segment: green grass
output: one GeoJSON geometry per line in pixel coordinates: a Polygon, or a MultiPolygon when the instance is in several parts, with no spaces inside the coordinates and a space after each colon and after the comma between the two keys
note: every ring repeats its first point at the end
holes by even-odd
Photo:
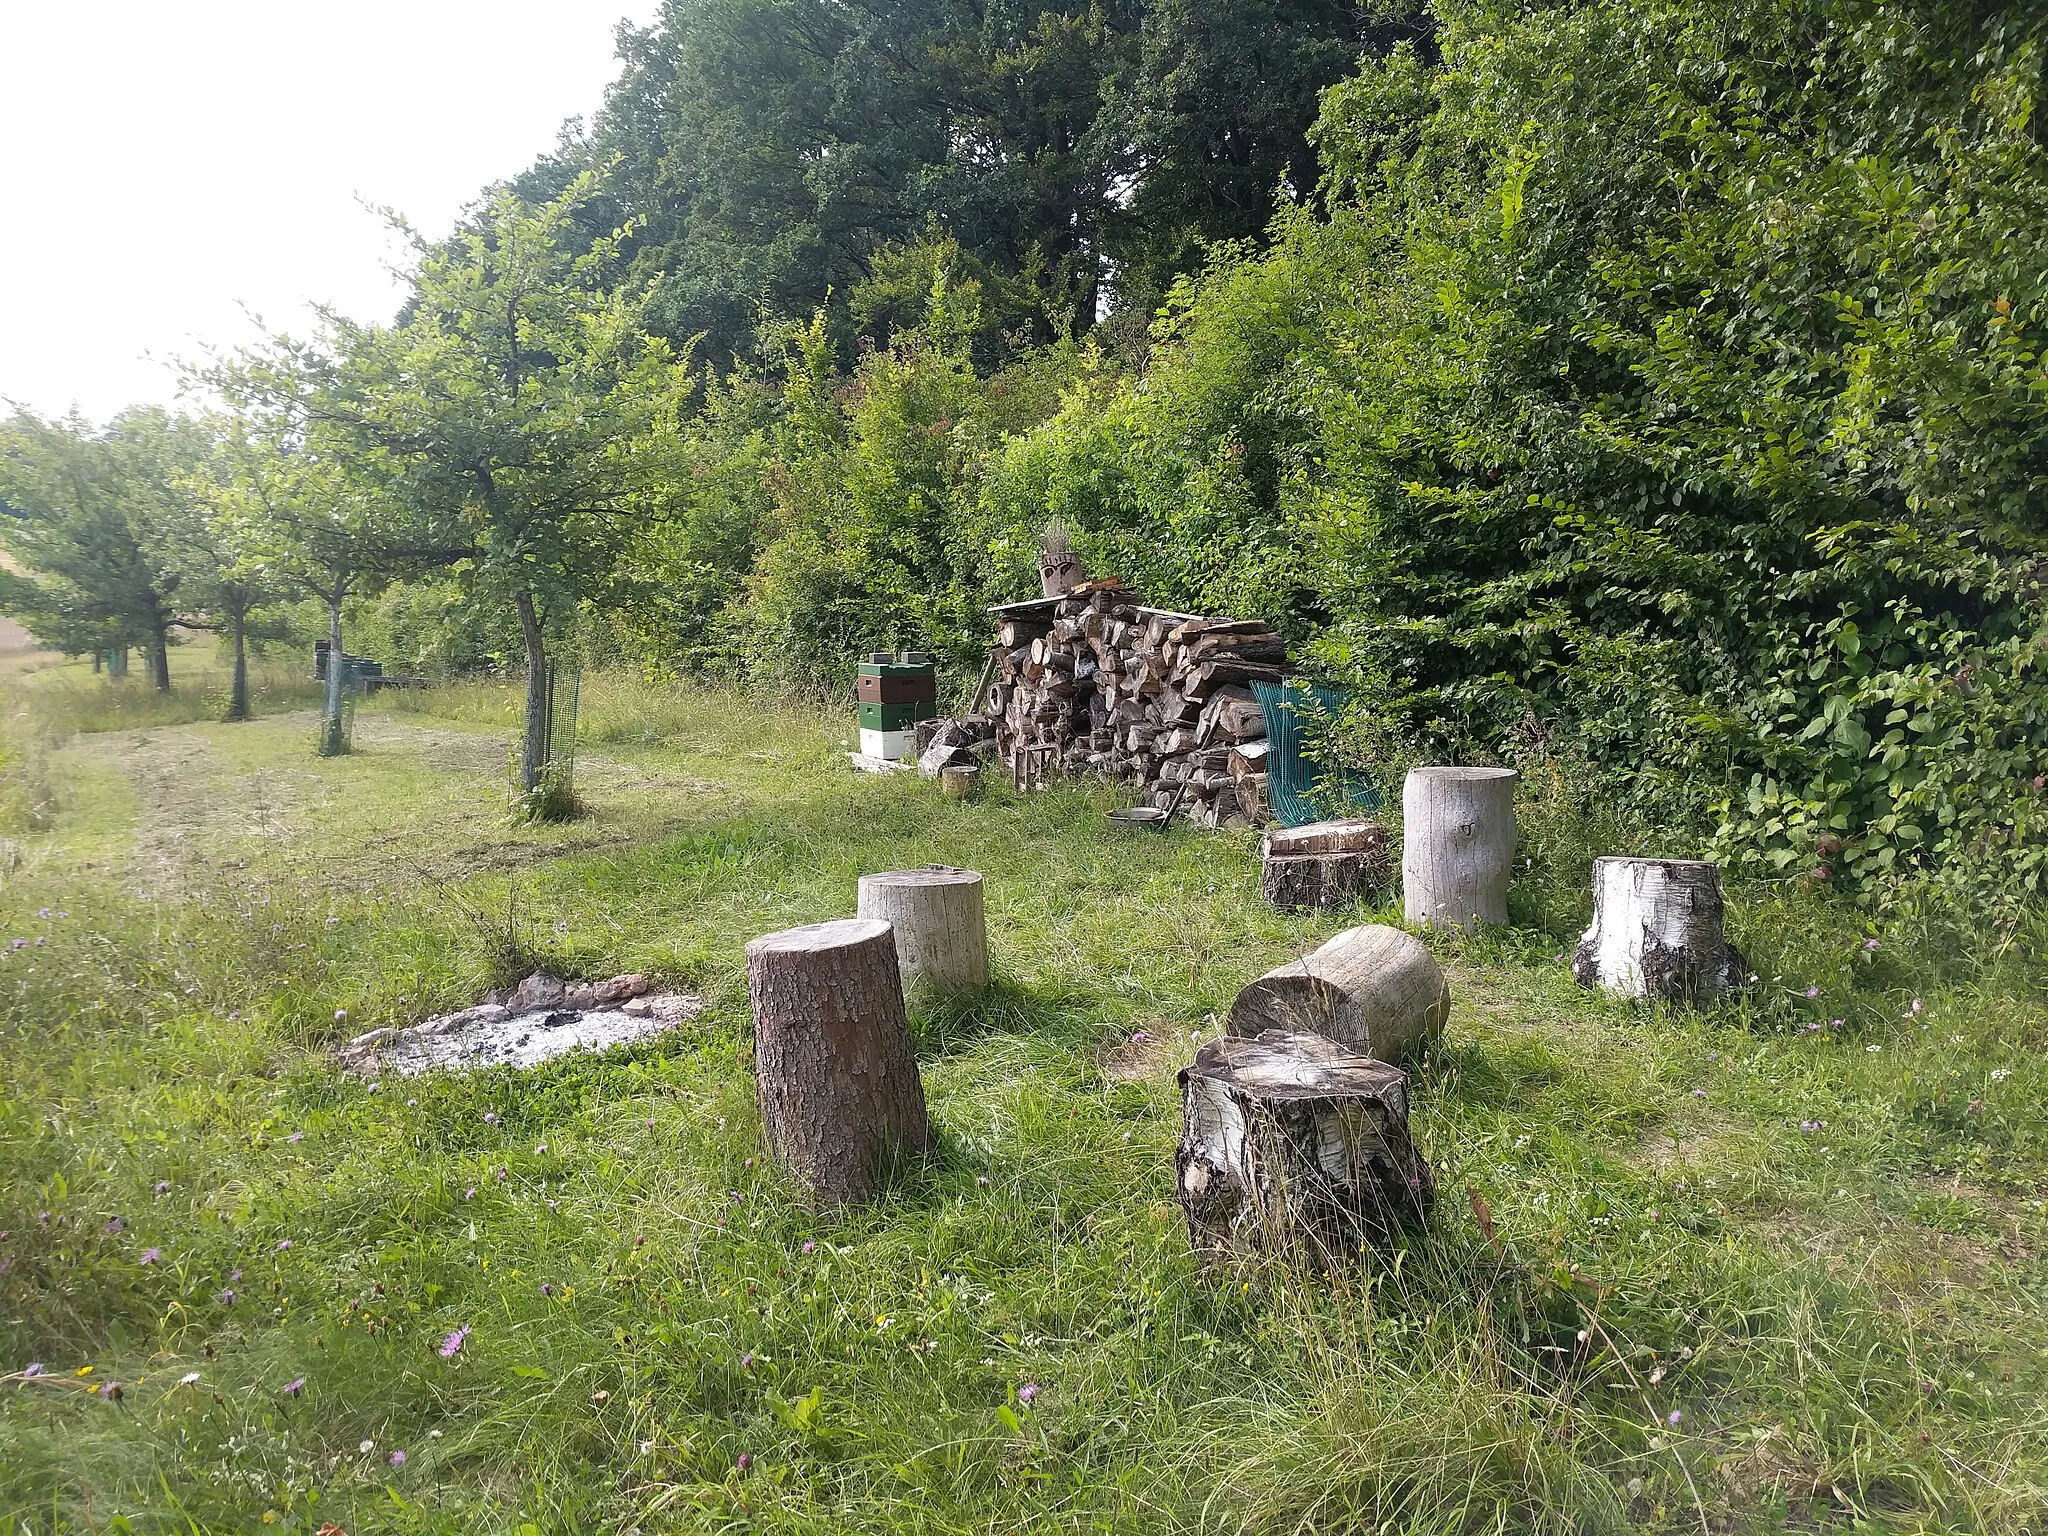
{"type": "Polygon", "coordinates": [[[316,761],[308,716],[118,731],[54,749],[55,824],[27,837],[0,900],[0,979],[0,1369],[41,1362],[45,1377],[0,1383],[0,1511],[8,1531],[617,1532],[2028,1530],[2046,1501],[2040,977],[2019,945],[1982,956],[1939,935],[1872,930],[1855,911],[1775,889],[1734,891],[1731,918],[1762,979],[1744,1003],[1696,1017],[1625,1008],[1581,995],[1556,957],[1581,914],[1585,856],[1635,836],[1555,791],[1530,795],[1514,929],[1438,947],[1458,1002],[1445,1043],[1417,1072],[1417,1126],[1443,1190],[1429,1230],[1325,1274],[1266,1265],[1204,1273],[1170,1200],[1179,1066],[1244,980],[1371,912],[1302,920],[1260,906],[1249,836],[1108,834],[1096,791],[951,802],[917,779],[854,776],[837,754],[848,714],[598,678],[585,689],[581,822],[535,827],[507,812],[511,691],[487,684],[405,695],[359,715],[357,754],[316,761]],[[985,871],[998,982],[986,998],[915,1020],[941,1151],[852,1217],[815,1220],[759,1157],[741,946],[759,932],[849,912],[859,872],[937,860],[985,871]],[[705,993],[708,1013],[675,1037],[526,1074],[362,1083],[320,1054],[336,1038],[464,1001],[537,959],[579,975],[643,969],[705,993]],[[1467,1190],[1489,1206],[1498,1244],[1481,1235],[1467,1190]]]}

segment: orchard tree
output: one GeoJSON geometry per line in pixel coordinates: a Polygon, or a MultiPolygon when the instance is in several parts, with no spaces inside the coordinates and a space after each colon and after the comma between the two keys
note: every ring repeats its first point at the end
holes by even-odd
{"type": "Polygon", "coordinates": [[[502,191],[462,230],[441,245],[418,244],[412,296],[396,324],[375,327],[328,315],[337,362],[314,402],[316,417],[348,440],[352,464],[385,486],[446,546],[462,546],[461,573],[474,596],[508,603],[518,619],[528,672],[519,784],[530,805],[542,803],[550,745],[550,652],[571,630],[583,601],[606,579],[626,532],[624,450],[635,421],[681,364],[637,333],[633,300],[611,282],[620,233],[594,242],[577,229],[577,215],[596,193],[598,178],[586,174],[557,199],[536,207],[502,191]]]}
{"type": "Polygon", "coordinates": [[[168,659],[172,628],[210,628],[181,551],[188,547],[203,516],[183,480],[205,453],[203,428],[156,408],[125,412],[101,432],[77,416],[56,422],[20,412],[0,427],[0,543],[15,568],[0,570],[0,607],[14,614],[43,642],[71,652],[119,652],[134,644],[147,648],[154,686],[167,693],[171,687],[168,659]]]}

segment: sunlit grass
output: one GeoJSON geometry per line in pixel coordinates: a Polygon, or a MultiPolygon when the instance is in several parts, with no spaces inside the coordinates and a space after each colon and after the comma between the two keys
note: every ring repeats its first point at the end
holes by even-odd
{"type": "Polygon", "coordinates": [[[1532,795],[1515,930],[1439,947],[1459,1001],[1448,1039],[1417,1076],[1418,1129],[1443,1189],[1429,1232],[1328,1274],[1267,1266],[1203,1273],[1170,1201],[1179,1066],[1242,981],[1371,911],[1302,920],[1260,905],[1250,837],[1109,833],[1107,792],[1079,788],[960,804],[918,780],[848,772],[838,707],[783,706],[608,677],[586,680],[582,826],[517,827],[501,798],[509,684],[477,682],[374,700],[355,757],[323,763],[290,721],[164,730],[194,796],[298,795],[277,832],[189,864],[189,886],[140,885],[96,833],[88,869],[66,840],[103,808],[84,784],[0,898],[0,1298],[0,1512],[10,1529],[265,1530],[429,1531],[1542,1531],[1813,1528],[2020,1531],[2043,1504],[2042,1016],[2031,956],[1946,952],[1789,889],[1736,891],[1730,916],[1763,979],[1743,1003],[1698,1018],[1631,1009],[1581,995],[1555,958],[1580,916],[1574,866],[1619,829],[1532,795]],[[942,1150],[872,1208],[835,1223],[809,1217],[759,1156],[740,947],[761,931],[848,912],[860,872],[931,861],[984,870],[999,986],[915,1020],[942,1150]],[[705,994],[708,1013],[676,1038],[528,1073],[371,1084],[334,1071],[325,1043],[462,1002],[532,962],[587,976],[638,968],[705,994]],[[1498,1243],[1480,1234],[1468,1189],[1487,1204],[1498,1243]]]}

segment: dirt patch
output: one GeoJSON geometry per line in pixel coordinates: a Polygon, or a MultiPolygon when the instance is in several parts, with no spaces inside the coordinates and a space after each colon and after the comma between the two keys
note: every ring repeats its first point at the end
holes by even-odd
{"type": "Polygon", "coordinates": [[[1158,1029],[1141,1029],[1124,1038],[1103,1043],[1096,1051],[1096,1062],[1105,1077],[1113,1081],[1130,1082],[1171,1077],[1192,1058],[1192,1047],[1178,1034],[1163,1026],[1158,1029]]]}

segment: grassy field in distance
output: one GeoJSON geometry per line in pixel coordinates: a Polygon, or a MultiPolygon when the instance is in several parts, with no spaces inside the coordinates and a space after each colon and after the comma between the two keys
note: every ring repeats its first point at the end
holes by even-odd
{"type": "Polygon", "coordinates": [[[1260,904],[1251,834],[1108,832],[1098,788],[952,802],[913,776],[865,778],[843,762],[852,713],[593,674],[583,689],[579,821],[533,827],[506,813],[514,690],[483,681],[366,702],[349,758],[316,759],[310,686],[280,663],[248,725],[210,719],[211,657],[191,648],[172,702],[116,696],[84,667],[21,663],[5,679],[0,787],[39,776],[40,810],[0,793],[0,1177],[0,1527],[8,1531],[686,1532],[2037,1530],[2048,1501],[2048,1280],[2040,972],[2029,947],[1872,927],[1853,906],[1775,886],[1731,891],[1731,928],[1761,977],[1743,1001],[1699,1016],[1625,1007],[1578,991],[1560,959],[1585,919],[1585,861],[1642,837],[1539,774],[1526,783],[1514,926],[1467,941],[1432,936],[1457,1000],[1446,1041],[1415,1073],[1416,1128],[1443,1191],[1428,1231],[1327,1273],[1269,1265],[1204,1273],[1170,1197],[1180,1067],[1244,980],[1389,907],[1301,919],[1260,904]],[[759,1155],[741,945],[757,933],[851,912],[857,874],[929,861],[983,870],[998,983],[983,998],[914,1017],[941,1150],[871,1208],[832,1222],[810,1217],[759,1155]],[[704,994],[709,1009],[673,1036],[516,1075],[359,1080],[323,1054],[336,1039],[459,1005],[539,964],[579,977],[639,969],[704,994]]]}

